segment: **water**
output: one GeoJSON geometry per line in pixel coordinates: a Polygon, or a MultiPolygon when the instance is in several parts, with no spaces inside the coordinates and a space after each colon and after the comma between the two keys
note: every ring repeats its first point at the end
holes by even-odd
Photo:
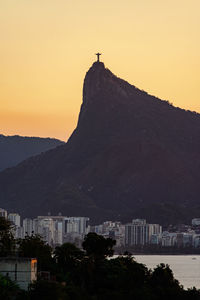
{"type": "Polygon", "coordinates": [[[135,258],[137,262],[145,264],[147,267],[152,269],[156,267],[157,265],[161,263],[168,264],[172,270],[175,278],[179,281],[181,285],[183,285],[185,289],[193,287],[200,289],[200,256],[196,255],[134,255],[135,258]]]}

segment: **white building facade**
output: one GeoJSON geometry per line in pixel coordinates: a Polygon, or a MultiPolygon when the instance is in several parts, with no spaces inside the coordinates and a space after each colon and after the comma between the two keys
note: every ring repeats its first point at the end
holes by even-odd
{"type": "Polygon", "coordinates": [[[152,240],[152,236],[154,236],[154,244],[155,242],[155,235],[159,236],[162,232],[162,227],[158,224],[147,224],[145,219],[135,219],[130,223],[125,225],[125,245],[128,246],[141,245],[143,246],[147,244],[150,244],[152,240]]]}

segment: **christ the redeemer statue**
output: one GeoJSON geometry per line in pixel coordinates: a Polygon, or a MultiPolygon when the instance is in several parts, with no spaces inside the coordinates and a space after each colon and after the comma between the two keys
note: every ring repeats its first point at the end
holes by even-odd
{"type": "Polygon", "coordinates": [[[99,59],[99,58],[101,54],[102,53],[98,53],[94,54],[97,55],[97,62],[101,61],[99,59]]]}

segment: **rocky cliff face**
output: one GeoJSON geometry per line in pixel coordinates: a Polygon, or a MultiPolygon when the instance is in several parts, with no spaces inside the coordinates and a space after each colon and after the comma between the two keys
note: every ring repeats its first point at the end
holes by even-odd
{"type": "Polygon", "coordinates": [[[83,99],[77,127],[70,138],[67,144],[56,149],[26,161],[17,167],[0,174],[0,206],[17,211],[27,216],[50,212],[55,213],[61,212],[67,215],[86,215],[92,218],[93,222],[98,222],[108,219],[120,219],[127,222],[134,217],[146,217],[149,221],[165,223],[189,221],[190,217],[194,217],[199,206],[200,180],[199,170],[200,164],[199,156],[200,144],[200,114],[193,113],[174,107],[168,103],[150,95],[114,75],[100,62],[95,62],[86,74],[83,90],[83,99]]]}

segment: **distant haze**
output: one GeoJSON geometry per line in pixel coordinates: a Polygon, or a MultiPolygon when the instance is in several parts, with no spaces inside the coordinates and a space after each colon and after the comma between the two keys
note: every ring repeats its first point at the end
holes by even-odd
{"type": "Polygon", "coordinates": [[[64,144],[62,141],[54,139],[46,138],[31,137],[13,136],[5,136],[0,134],[0,172],[4,169],[12,167],[16,165],[26,159],[30,157],[41,153],[51,149],[55,148],[60,145],[64,144]]]}
{"type": "Polygon", "coordinates": [[[200,112],[200,91],[199,87],[200,69],[200,0],[170,0],[166,1],[154,0],[127,0],[123,1],[115,0],[105,1],[80,0],[74,1],[36,0],[32,1],[22,0],[16,0],[1,1],[0,8],[0,38],[1,44],[0,53],[1,59],[0,82],[1,93],[0,102],[0,128],[2,133],[11,135],[15,134],[32,136],[55,137],[66,141],[76,125],[81,101],[82,83],[86,70],[96,58],[94,54],[98,51],[103,53],[102,59],[108,67],[120,76],[139,88],[159,97],[168,100],[177,106],[200,112]]]}

